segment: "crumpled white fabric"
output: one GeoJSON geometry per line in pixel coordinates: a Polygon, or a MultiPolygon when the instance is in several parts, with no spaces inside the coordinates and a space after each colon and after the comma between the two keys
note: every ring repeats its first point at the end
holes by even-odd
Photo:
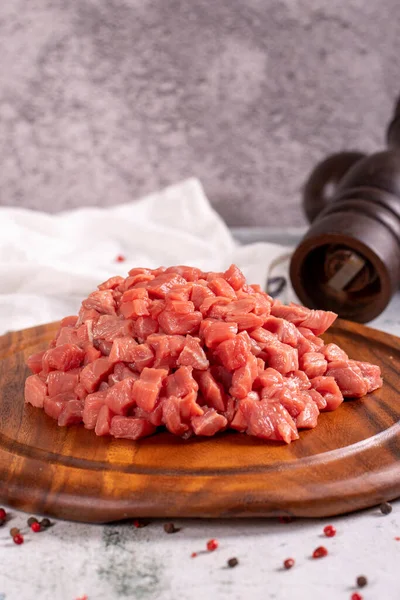
{"type": "Polygon", "coordinates": [[[198,180],[191,178],[134,202],[109,208],[84,208],[52,215],[18,208],[0,208],[0,333],[54,321],[78,312],[81,301],[102,282],[114,275],[126,276],[129,269],[135,266],[155,268],[161,265],[166,266],[185,264],[208,270],[223,271],[232,263],[237,263],[251,283],[259,283],[264,289],[272,267],[283,262],[291,249],[270,243],[260,243],[243,246],[237,245],[226,225],[210,205],[198,180]],[[118,254],[126,257],[124,262],[115,261],[118,254]]]}

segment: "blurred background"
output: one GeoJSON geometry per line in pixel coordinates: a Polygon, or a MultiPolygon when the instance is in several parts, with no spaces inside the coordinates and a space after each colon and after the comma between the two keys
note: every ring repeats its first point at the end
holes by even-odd
{"type": "Polygon", "coordinates": [[[85,205],[105,206],[127,202],[193,175],[200,179],[211,202],[230,225],[301,225],[305,222],[300,205],[300,190],[314,164],[330,152],[356,148],[368,152],[383,147],[385,130],[399,89],[400,7],[398,0],[371,2],[367,0],[306,0],[193,0],[11,0],[0,3],[0,204],[33,208],[53,212],[85,205]]]}

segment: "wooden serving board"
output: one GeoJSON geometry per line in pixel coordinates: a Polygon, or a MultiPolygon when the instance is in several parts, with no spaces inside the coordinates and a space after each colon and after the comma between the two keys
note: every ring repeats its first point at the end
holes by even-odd
{"type": "Polygon", "coordinates": [[[43,349],[56,331],[57,323],[5,335],[0,340],[0,502],[34,514],[40,513],[77,521],[106,522],[135,517],[244,517],[290,515],[312,517],[336,515],[368,507],[400,496],[400,339],[353,323],[339,321],[325,336],[326,340],[336,342],[354,358],[380,364],[383,374],[385,387],[360,400],[347,401],[335,412],[321,414],[317,429],[302,432],[300,439],[288,446],[275,442],[267,443],[239,433],[226,433],[211,439],[192,439],[184,441],[167,433],[161,433],[137,442],[97,437],[82,426],[61,428],[41,410],[24,404],[23,391],[27,370],[23,361],[35,350],[43,349]]]}

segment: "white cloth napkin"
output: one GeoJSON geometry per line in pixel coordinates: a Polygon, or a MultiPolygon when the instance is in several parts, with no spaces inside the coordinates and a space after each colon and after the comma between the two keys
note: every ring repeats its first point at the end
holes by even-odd
{"type": "MultiPolygon", "coordinates": [[[[100,283],[114,275],[126,276],[129,269],[135,266],[155,268],[161,265],[189,264],[207,270],[223,271],[234,261],[242,270],[250,283],[259,283],[264,288],[273,268],[275,275],[287,271],[285,261],[291,249],[274,244],[263,243],[241,246],[235,242],[227,226],[210,205],[198,180],[192,178],[132,203],[109,208],[84,208],[52,215],[16,208],[0,207],[0,334],[56,320],[78,312],[81,301],[100,283]],[[116,262],[118,254],[125,258],[125,262],[116,262]]],[[[290,285],[285,292],[290,294],[290,285]]]]}

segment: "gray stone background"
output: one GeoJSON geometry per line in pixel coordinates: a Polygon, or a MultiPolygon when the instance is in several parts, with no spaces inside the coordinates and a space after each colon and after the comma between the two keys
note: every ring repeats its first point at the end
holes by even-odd
{"type": "Polygon", "coordinates": [[[2,0],[0,8],[0,204],[54,211],[85,205],[107,205],[126,202],[192,175],[200,178],[211,201],[231,225],[296,225],[304,223],[300,205],[300,189],[314,163],[332,151],[357,147],[368,152],[383,146],[385,126],[400,88],[400,0],[306,0],[41,0],[2,0]]]}

